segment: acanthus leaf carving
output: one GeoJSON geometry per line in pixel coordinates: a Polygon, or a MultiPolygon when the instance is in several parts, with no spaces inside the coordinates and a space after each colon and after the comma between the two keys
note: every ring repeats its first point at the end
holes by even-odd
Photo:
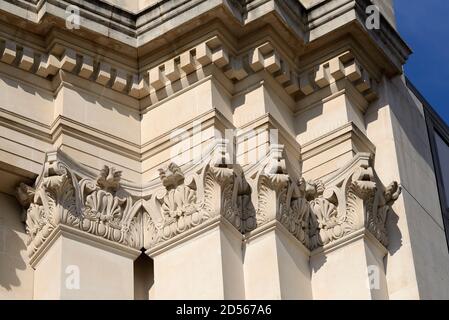
{"type": "Polygon", "coordinates": [[[17,191],[18,197],[22,204],[27,206],[26,225],[28,236],[28,253],[31,258],[58,225],[64,225],[90,233],[94,235],[138,249],[143,246],[141,232],[140,201],[135,201],[120,188],[120,173],[109,167],[105,166],[96,181],[86,178],[81,178],[63,162],[58,160],[52,160],[45,163],[43,172],[35,188],[21,184],[17,191]]]}
{"type": "Polygon", "coordinates": [[[257,173],[253,182],[256,191],[253,197],[256,209],[256,216],[257,226],[261,226],[273,220],[278,220],[294,236],[307,247],[309,243],[308,227],[309,229],[309,204],[306,198],[306,182],[302,179],[298,180],[290,177],[287,171],[285,161],[282,156],[283,150],[283,145],[272,145],[270,151],[267,162],[257,173]]]}
{"type": "MultiPolygon", "coordinates": [[[[160,169],[160,178],[163,187],[152,193],[149,200],[144,202],[144,207],[148,214],[145,217],[145,248],[151,248],[203,223],[211,218],[222,216],[235,226],[238,230],[242,230],[244,224],[239,209],[243,204],[247,204],[248,195],[240,190],[245,187],[242,178],[243,172],[233,165],[229,165],[230,161],[227,154],[225,141],[219,141],[212,159],[202,168],[197,172],[185,177],[179,166],[171,162],[166,169],[160,169]]],[[[250,221],[249,217],[245,219],[250,221]]]]}
{"type": "Polygon", "coordinates": [[[179,166],[171,162],[166,169],[160,169],[159,174],[163,188],[154,192],[149,201],[144,203],[144,207],[148,214],[144,217],[145,235],[145,247],[149,248],[159,243],[170,239],[188,229],[200,224],[204,220],[200,211],[200,205],[197,201],[197,176],[186,179],[179,166]]]}
{"type": "Polygon", "coordinates": [[[325,183],[321,181],[306,181],[289,173],[282,155],[284,148],[280,145],[272,145],[268,158],[248,181],[239,165],[230,165],[224,142],[217,144],[214,155],[204,166],[186,176],[178,165],[171,163],[165,168],[159,170],[160,188],[141,198],[134,198],[121,187],[121,172],[105,165],[96,180],[82,176],[59,160],[47,161],[42,174],[33,188],[22,183],[17,190],[17,198],[26,210],[26,229],[29,236],[28,247],[30,257],[40,248],[57,226],[61,224],[137,249],[150,249],[217,217],[223,217],[243,234],[276,220],[310,250],[325,246],[361,229],[366,229],[384,245],[388,245],[386,224],[391,207],[402,191],[395,181],[384,189],[375,176],[368,154],[360,154],[347,166],[341,169],[325,183]]]}
{"type": "MultiPolygon", "coordinates": [[[[365,228],[375,236],[384,246],[388,246],[388,240],[386,226],[387,217],[392,205],[399,197],[401,189],[397,182],[394,182],[384,190],[378,188],[379,184],[376,180],[369,156],[362,154],[352,168],[347,168],[348,173],[332,184],[325,187],[323,193],[316,193],[315,197],[309,195],[311,206],[310,235],[310,249],[326,245],[358,230],[365,228]]],[[[324,184],[316,182],[312,184],[324,184]]]]}

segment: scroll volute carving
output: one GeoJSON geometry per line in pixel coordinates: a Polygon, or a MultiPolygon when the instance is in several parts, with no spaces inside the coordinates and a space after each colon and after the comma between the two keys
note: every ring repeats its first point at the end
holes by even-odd
{"type": "Polygon", "coordinates": [[[257,226],[261,226],[273,220],[277,220],[293,235],[305,245],[308,246],[309,242],[309,234],[308,230],[309,224],[309,204],[306,198],[307,188],[307,184],[304,179],[300,179],[292,178],[287,172],[285,161],[283,157],[283,145],[272,145],[267,163],[262,168],[256,175],[253,181],[253,189],[257,192],[253,192],[252,200],[256,208],[256,212],[257,226]]]}
{"type": "Polygon", "coordinates": [[[376,194],[374,199],[372,208],[369,208],[367,217],[366,218],[366,227],[384,246],[388,246],[388,236],[387,229],[386,225],[388,217],[392,208],[393,203],[398,199],[401,193],[401,187],[395,181],[386,187],[384,191],[379,190],[376,194]]]}
{"type": "Polygon", "coordinates": [[[290,232],[293,235],[307,247],[309,247],[310,240],[309,235],[310,206],[310,205],[306,197],[308,184],[302,177],[298,182],[294,183],[290,186],[290,190],[287,197],[287,202],[286,210],[283,210],[279,220],[290,232]]]}
{"type": "Polygon", "coordinates": [[[220,215],[227,219],[236,229],[243,233],[256,227],[255,209],[251,200],[252,189],[245,177],[242,168],[230,158],[226,148],[227,140],[219,140],[212,158],[209,164],[205,166],[201,173],[201,178],[203,189],[201,189],[202,199],[204,202],[204,208],[209,212],[208,216],[215,216],[220,215]]]}
{"type": "Polygon", "coordinates": [[[279,145],[272,145],[270,151],[268,161],[257,174],[253,183],[254,188],[252,188],[258,192],[253,192],[253,201],[257,210],[257,225],[261,225],[269,221],[276,219],[280,214],[286,204],[288,187],[291,182],[286,169],[285,161],[283,158],[283,146],[279,145]]]}
{"type": "Polygon", "coordinates": [[[253,230],[257,228],[256,210],[254,203],[252,199],[254,193],[252,188],[250,184],[246,179],[240,167],[237,167],[235,171],[236,173],[236,188],[233,190],[236,194],[235,198],[236,204],[235,213],[233,221],[231,221],[236,228],[240,230],[241,233],[245,233],[253,230]]]}
{"type": "Polygon", "coordinates": [[[19,202],[26,210],[23,220],[25,221],[26,225],[26,232],[28,235],[27,242],[28,252],[29,256],[32,252],[30,246],[32,239],[34,239],[41,228],[40,223],[41,218],[43,215],[43,204],[40,200],[35,188],[29,186],[21,182],[16,191],[16,196],[19,202]]]}
{"type": "Polygon", "coordinates": [[[142,247],[141,223],[139,214],[140,202],[134,200],[127,193],[120,189],[120,179],[121,173],[110,167],[105,166],[96,181],[89,178],[83,178],[63,162],[56,160],[50,160],[45,163],[43,172],[36,183],[36,189],[22,184],[17,188],[17,197],[26,210],[26,228],[28,235],[28,253],[31,257],[48,238],[53,230],[59,225],[64,225],[77,229],[138,249],[142,247]]]}
{"type": "Polygon", "coordinates": [[[178,165],[171,163],[164,169],[159,170],[161,183],[163,187],[152,194],[149,201],[144,201],[144,208],[148,212],[145,223],[145,232],[146,236],[145,247],[150,248],[162,242],[169,240],[179,234],[201,224],[207,220],[222,215],[237,227],[241,225],[237,201],[239,197],[239,188],[242,172],[237,170],[228,157],[226,150],[226,145],[225,141],[219,141],[211,158],[201,170],[185,177],[178,165]]]}
{"type": "Polygon", "coordinates": [[[201,171],[200,176],[201,182],[201,187],[199,191],[200,201],[204,203],[204,208],[210,216],[215,216],[226,213],[226,206],[230,206],[232,201],[235,196],[233,193],[235,180],[234,171],[225,149],[225,145],[219,142],[211,160],[201,171]]]}
{"type": "Polygon", "coordinates": [[[80,203],[75,198],[76,191],[70,170],[62,163],[58,161],[49,161],[44,165],[44,169],[35,189],[21,183],[17,190],[17,197],[27,210],[25,221],[28,236],[27,245],[28,255],[32,256],[45,241],[60,222],[71,221],[70,216],[79,216],[80,203]]]}
{"type": "Polygon", "coordinates": [[[401,192],[398,182],[394,182],[383,191],[380,183],[375,176],[370,161],[370,156],[362,154],[356,162],[346,169],[346,174],[342,174],[339,179],[335,179],[330,185],[324,187],[321,182],[310,183],[317,186],[316,190],[309,192],[311,214],[310,225],[310,245],[311,249],[326,245],[358,230],[365,228],[371,232],[383,245],[388,246],[388,240],[386,226],[387,216],[392,204],[397,200],[401,192]]]}

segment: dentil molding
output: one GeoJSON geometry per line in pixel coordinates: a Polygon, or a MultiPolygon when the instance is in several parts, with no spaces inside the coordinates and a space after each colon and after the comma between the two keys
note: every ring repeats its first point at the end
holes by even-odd
{"type": "MultiPolygon", "coordinates": [[[[281,53],[270,40],[235,54],[235,48],[231,48],[218,36],[214,36],[174,56],[167,58],[155,65],[144,66],[136,70],[124,68],[120,65],[108,62],[101,56],[95,57],[76,48],[58,44],[53,50],[41,51],[30,47],[26,44],[0,37],[0,62],[32,74],[46,80],[51,79],[60,72],[76,76],[78,80],[91,82],[136,99],[150,98],[151,105],[163,100],[190,86],[212,71],[208,70],[212,66],[228,80],[235,83],[257,73],[266,73],[291,98],[298,101],[306,98],[307,104],[312,100],[322,99],[324,97],[309,98],[315,94],[328,88],[337,81],[347,80],[367,102],[377,99],[377,88],[378,76],[369,72],[362,64],[351,50],[346,50],[332,57],[300,67],[281,53]],[[55,51],[62,51],[58,55],[55,51]]],[[[64,80],[69,81],[66,75],[64,80]]]]}

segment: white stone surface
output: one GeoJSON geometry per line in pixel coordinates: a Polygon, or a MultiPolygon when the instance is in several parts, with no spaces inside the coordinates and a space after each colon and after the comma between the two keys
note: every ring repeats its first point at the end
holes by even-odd
{"type": "Polygon", "coordinates": [[[155,284],[152,297],[156,299],[245,299],[243,276],[243,268],[241,248],[241,240],[223,226],[216,226],[202,234],[181,242],[177,245],[162,252],[150,255],[154,260],[155,284]]]}
{"type": "Polygon", "coordinates": [[[359,237],[352,239],[340,247],[328,251],[312,253],[310,263],[312,271],[312,276],[311,276],[314,299],[330,299],[337,300],[348,299],[357,300],[388,299],[387,285],[383,263],[384,249],[378,249],[379,244],[372,243],[370,239],[359,237]],[[374,277],[370,282],[370,276],[374,277]]]}
{"type": "Polygon", "coordinates": [[[309,265],[309,252],[303,245],[289,235],[282,226],[274,226],[266,231],[262,231],[263,234],[251,236],[246,240],[244,255],[245,285],[246,298],[252,300],[269,299],[273,300],[280,299],[286,299],[290,300],[301,299],[312,299],[312,291],[310,275],[311,273],[309,265]],[[265,278],[265,282],[260,280],[265,278]]]}
{"type": "MultiPolygon", "coordinates": [[[[344,0],[290,1],[281,6],[271,0],[259,6],[235,7],[236,2],[219,0],[185,2],[149,0],[104,0],[113,6],[83,6],[83,31],[76,37],[50,22],[64,17],[64,9],[43,0],[39,11],[28,1],[26,11],[16,3],[2,2],[5,17],[0,42],[0,293],[2,299],[72,299],[91,298],[114,299],[409,299],[449,297],[449,257],[422,103],[407,89],[401,69],[410,51],[393,28],[383,25],[374,38],[360,22],[364,9],[344,0]],[[80,290],[69,290],[65,284],[69,264],[80,267],[80,290]],[[380,289],[367,288],[367,276],[372,265],[380,270],[380,289]],[[134,262],[142,248],[155,260],[140,264],[134,262]],[[26,211],[25,223],[21,223],[22,210],[11,196],[15,194],[26,211]],[[174,149],[189,157],[173,160],[174,149]],[[235,131],[233,137],[223,136],[227,128],[235,131]],[[13,18],[25,23],[8,24],[13,18]]],[[[392,1],[376,2],[394,28],[392,1]]]]}
{"type": "Polygon", "coordinates": [[[91,242],[83,243],[78,237],[74,238],[69,235],[62,234],[57,237],[35,266],[34,289],[34,299],[64,299],[68,300],[85,299],[106,299],[111,300],[118,299],[133,300],[134,296],[133,265],[134,258],[120,254],[97,246],[91,242]]]}

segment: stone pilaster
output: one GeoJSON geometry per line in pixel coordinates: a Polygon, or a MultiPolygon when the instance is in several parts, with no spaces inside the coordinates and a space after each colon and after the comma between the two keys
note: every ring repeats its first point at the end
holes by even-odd
{"type": "Polygon", "coordinates": [[[160,185],[151,188],[148,194],[133,197],[120,185],[121,173],[106,165],[96,180],[74,169],[75,165],[59,160],[56,153],[49,154],[42,173],[33,187],[20,184],[17,197],[26,209],[26,228],[29,236],[28,249],[31,264],[35,269],[35,297],[72,299],[96,297],[133,299],[133,262],[143,247],[154,262],[154,286],[151,296],[156,299],[183,298],[242,299],[278,299],[351,298],[388,299],[383,261],[388,243],[386,221],[392,205],[402,190],[395,181],[384,189],[373,171],[371,154],[359,153],[346,165],[324,181],[306,181],[285,164],[282,145],[271,145],[269,154],[256,166],[256,171],[246,173],[229,159],[225,141],[219,141],[207,159],[185,173],[174,162],[160,170],[160,185]],[[111,275],[121,274],[115,282],[106,281],[105,272],[111,275]],[[352,261],[349,268],[343,261],[352,261]]]}
{"type": "Polygon", "coordinates": [[[255,230],[245,230],[245,287],[248,298],[293,299],[297,298],[332,299],[354,298],[375,299],[388,299],[383,259],[387,253],[388,240],[386,222],[392,204],[399,196],[401,189],[395,181],[384,189],[376,177],[372,167],[372,155],[365,153],[359,153],[348,163],[324,181],[306,181],[302,178],[298,179],[294,173],[288,172],[283,159],[281,146],[272,146],[270,154],[265,163],[250,182],[256,215],[255,230]],[[347,261],[351,261],[351,268],[347,268],[347,261]],[[262,283],[257,280],[262,278],[266,280],[262,283]]]}
{"type": "Polygon", "coordinates": [[[283,158],[283,145],[272,145],[268,156],[250,183],[253,191],[252,196],[255,210],[256,224],[246,230],[245,243],[245,279],[247,298],[252,299],[312,299],[312,290],[310,280],[309,257],[309,233],[309,204],[306,198],[306,184],[304,180],[288,174],[285,162],[283,158]],[[263,283],[260,279],[264,279],[263,283]]]}
{"type": "Polygon", "coordinates": [[[180,167],[173,163],[160,171],[161,188],[152,193],[149,200],[142,203],[147,213],[144,220],[144,235],[147,254],[154,259],[155,280],[154,299],[245,299],[241,246],[243,235],[239,232],[242,227],[239,209],[239,188],[242,172],[226,158],[225,143],[218,143],[211,159],[207,160],[199,170],[188,175],[184,175],[180,167]]]}
{"type": "Polygon", "coordinates": [[[355,156],[353,160],[325,182],[314,182],[310,183],[312,190],[309,194],[310,211],[311,215],[310,226],[310,240],[312,276],[312,282],[314,298],[321,299],[388,299],[383,259],[387,253],[388,239],[386,225],[388,214],[394,201],[399,197],[401,190],[400,186],[394,182],[384,189],[376,178],[372,167],[370,154],[359,153],[355,156]]]}

